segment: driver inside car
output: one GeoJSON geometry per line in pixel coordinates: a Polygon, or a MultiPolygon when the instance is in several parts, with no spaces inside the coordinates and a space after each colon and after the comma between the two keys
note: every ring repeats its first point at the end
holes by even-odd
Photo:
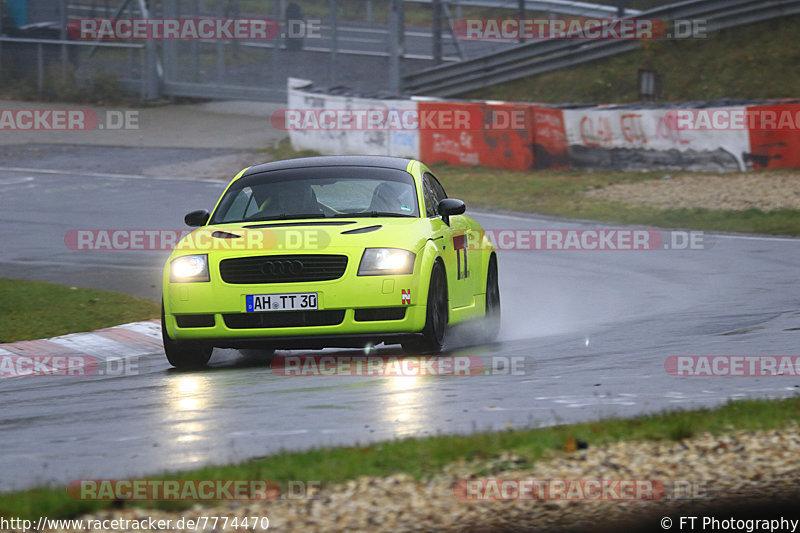
{"type": "Polygon", "coordinates": [[[281,182],[274,185],[272,191],[263,202],[260,203],[259,210],[259,216],[304,215],[309,215],[324,214],[322,207],[316,200],[316,196],[310,185],[304,183],[292,182],[281,182]]]}

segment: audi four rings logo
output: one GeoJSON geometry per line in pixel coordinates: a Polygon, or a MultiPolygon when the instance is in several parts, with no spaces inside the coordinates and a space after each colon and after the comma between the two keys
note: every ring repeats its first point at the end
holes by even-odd
{"type": "Polygon", "coordinates": [[[289,275],[287,274],[295,275],[300,274],[303,270],[304,266],[302,262],[298,260],[277,260],[273,261],[267,261],[261,264],[261,272],[266,275],[278,276],[279,275],[289,275]]]}

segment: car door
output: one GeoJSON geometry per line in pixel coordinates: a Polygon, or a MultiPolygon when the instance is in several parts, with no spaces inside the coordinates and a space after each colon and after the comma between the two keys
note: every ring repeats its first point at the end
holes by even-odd
{"type": "Polygon", "coordinates": [[[468,240],[467,229],[467,223],[462,215],[451,216],[449,225],[443,221],[438,210],[438,202],[447,197],[443,188],[436,178],[427,170],[423,175],[423,194],[425,202],[426,215],[431,218],[435,234],[434,238],[441,239],[441,248],[445,263],[448,285],[448,292],[451,307],[462,307],[472,304],[474,296],[473,291],[474,271],[468,260],[467,247],[468,240]]]}

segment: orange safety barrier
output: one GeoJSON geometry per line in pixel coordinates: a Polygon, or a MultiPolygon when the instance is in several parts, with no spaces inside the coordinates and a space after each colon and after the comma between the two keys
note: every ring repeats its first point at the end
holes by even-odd
{"type": "Polygon", "coordinates": [[[747,106],[747,114],[750,143],[750,160],[754,169],[788,167],[800,167],[800,108],[800,104],[777,104],[771,105],[747,106]]]}
{"type": "Polygon", "coordinates": [[[496,104],[461,102],[419,102],[420,144],[420,159],[429,163],[440,162],[456,165],[483,165],[489,167],[523,170],[533,168],[534,164],[531,106],[523,104],[496,104]]]}

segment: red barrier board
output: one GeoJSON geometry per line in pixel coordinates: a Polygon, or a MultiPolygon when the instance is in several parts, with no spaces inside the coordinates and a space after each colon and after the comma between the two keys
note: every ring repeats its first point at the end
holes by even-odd
{"type": "Polygon", "coordinates": [[[530,106],[525,105],[454,102],[419,102],[420,123],[443,123],[430,117],[441,116],[455,116],[453,129],[420,127],[420,158],[429,163],[440,162],[456,165],[483,165],[489,167],[523,170],[533,168],[533,142],[530,106]],[[421,117],[427,117],[425,122],[421,117]]]}
{"type": "Polygon", "coordinates": [[[531,106],[530,109],[533,139],[534,167],[540,169],[545,168],[566,169],[570,168],[568,146],[562,110],[554,108],[535,107],[531,106]]]}
{"type": "Polygon", "coordinates": [[[747,106],[750,143],[750,152],[749,156],[754,169],[789,167],[800,167],[800,152],[797,148],[800,144],[800,104],[777,104],[771,105],[747,106]]]}

